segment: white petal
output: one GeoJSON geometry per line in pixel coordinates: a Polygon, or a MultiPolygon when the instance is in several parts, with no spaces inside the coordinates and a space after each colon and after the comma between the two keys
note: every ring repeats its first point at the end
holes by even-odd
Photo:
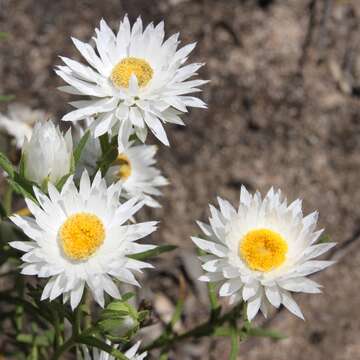
{"type": "Polygon", "coordinates": [[[246,301],[255,296],[257,293],[259,289],[259,283],[257,282],[253,282],[249,284],[245,284],[243,289],[242,296],[245,302],[246,301]]]}
{"type": "Polygon", "coordinates": [[[282,294],[282,304],[292,313],[298,317],[304,320],[304,317],[299,307],[295,301],[293,299],[289,292],[286,291],[282,291],[281,296],[282,294]]]}
{"type": "Polygon", "coordinates": [[[236,292],[240,290],[243,285],[242,281],[239,279],[234,279],[226,282],[220,287],[219,294],[221,296],[228,296],[232,295],[236,292]]]}
{"type": "Polygon", "coordinates": [[[71,307],[73,311],[79,304],[82,298],[83,293],[84,289],[85,282],[81,280],[81,281],[78,282],[77,286],[73,289],[71,290],[70,301],[71,307]]]}
{"type": "Polygon", "coordinates": [[[313,281],[304,277],[300,277],[298,278],[293,278],[285,280],[279,281],[279,287],[280,285],[283,289],[295,292],[316,293],[321,293],[321,290],[319,289],[320,285],[313,281]]]}
{"type": "Polygon", "coordinates": [[[268,300],[273,306],[277,308],[280,306],[281,302],[281,294],[277,286],[273,286],[269,287],[265,287],[265,293],[268,300]]]}
{"type": "Polygon", "coordinates": [[[262,297],[263,296],[259,295],[255,297],[252,300],[247,303],[247,316],[249,321],[250,321],[255,317],[259,310],[261,305],[262,297]]]}
{"type": "Polygon", "coordinates": [[[201,249],[207,252],[211,253],[220,257],[225,257],[228,251],[225,246],[209,241],[205,240],[195,237],[191,237],[192,241],[201,249]]]}

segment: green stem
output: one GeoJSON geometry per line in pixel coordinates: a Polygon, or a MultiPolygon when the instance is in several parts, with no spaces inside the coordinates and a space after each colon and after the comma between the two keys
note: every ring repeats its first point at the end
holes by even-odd
{"type": "Polygon", "coordinates": [[[153,342],[144,348],[144,351],[166,346],[166,347],[170,347],[177,343],[189,338],[197,338],[212,335],[216,330],[216,328],[233,319],[237,317],[242,307],[241,302],[228,312],[222,316],[212,320],[211,318],[207,321],[188,331],[180,335],[160,336],[153,342]]]}
{"type": "Polygon", "coordinates": [[[59,348],[61,346],[62,342],[61,327],[59,315],[57,311],[55,310],[53,310],[54,323],[55,335],[54,339],[55,345],[55,349],[59,348]]]}
{"type": "Polygon", "coordinates": [[[73,327],[73,331],[75,336],[77,336],[80,334],[81,330],[82,312],[81,305],[82,301],[75,310],[74,316],[75,316],[73,327]]]}
{"type": "Polygon", "coordinates": [[[76,337],[74,336],[72,336],[56,350],[52,358],[52,360],[59,360],[64,353],[68,351],[73,347],[76,345],[76,337]]]}
{"type": "MultiPolygon", "coordinates": [[[[239,335],[237,325],[237,320],[238,316],[234,316],[230,321],[231,327],[231,336],[230,334],[231,342],[231,351],[230,355],[229,360],[236,360],[238,355],[239,349],[239,335]]],[[[240,315],[240,313],[237,313],[237,315],[240,315]]]]}
{"type": "Polygon", "coordinates": [[[238,333],[236,329],[231,329],[233,330],[231,336],[231,351],[230,355],[229,360],[236,360],[239,350],[239,342],[238,333]]]}
{"type": "Polygon", "coordinates": [[[8,186],[4,195],[4,207],[8,215],[10,215],[12,212],[12,206],[13,190],[11,186],[8,186]]]}

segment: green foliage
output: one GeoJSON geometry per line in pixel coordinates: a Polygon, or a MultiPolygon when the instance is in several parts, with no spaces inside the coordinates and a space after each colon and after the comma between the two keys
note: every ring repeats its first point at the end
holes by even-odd
{"type": "Polygon", "coordinates": [[[15,96],[13,95],[0,95],[0,102],[7,102],[11,101],[15,99],[15,96]]]}
{"type": "Polygon", "coordinates": [[[97,326],[102,333],[106,337],[113,342],[118,342],[129,341],[136,333],[139,329],[140,325],[140,321],[139,314],[136,309],[126,302],[121,300],[111,302],[101,313],[99,321],[98,320],[97,326]]]}
{"type": "Polygon", "coordinates": [[[98,162],[98,169],[100,169],[103,175],[106,174],[107,171],[117,158],[118,154],[117,138],[115,137],[114,136],[110,143],[107,133],[104,135],[100,137],[100,142],[102,153],[102,155],[98,162]]]}
{"type": "Polygon", "coordinates": [[[156,257],[164,253],[172,251],[178,248],[174,245],[160,245],[153,249],[141,253],[129,255],[130,258],[141,261],[156,257]]]}
{"type": "Polygon", "coordinates": [[[66,174],[68,175],[65,175],[57,182],[56,187],[60,192],[61,190],[70,176],[72,175],[70,174],[66,174]]]}
{"type": "Polygon", "coordinates": [[[8,174],[10,178],[13,178],[15,173],[14,167],[13,166],[9,159],[6,156],[6,155],[0,152],[0,167],[8,174]]]}
{"type": "Polygon", "coordinates": [[[20,195],[21,195],[26,198],[28,198],[35,202],[37,202],[37,201],[33,193],[33,189],[30,187],[29,189],[30,184],[26,179],[18,177],[17,177],[13,179],[8,178],[7,181],[8,183],[14,191],[20,195]]]}
{"type": "Polygon", "coordinates": [[[250,327],[248,328],[247,328],[245,333],[247,337],[265,337],[270,338],[274,340],[280,340],[285,339],[288,337],[287,336],[277,331],[258,327],[250,327]]]}
{"type": "Polygon", "coordinates": [[[4,32],[0,32],[0,40],[4,40],[8,37],[8,33],[4,32]]]}
{"type": "Polygon", "coordinates": [[[87,130],[82,137],[79,142],[74,151],[74,155],[73,153],[75,166],[76,167],[81,157],[83,151],[89,139],[91,132],[90,134],[90,130],[87,130]]]}
{"type": "Polygon", "coordinates": [[[332,241],[331,237],[327,234],[322,234],[319,240],[318,241],[319,245],[321,243],[327,243],[332,241]]]}
{"type": "Polygon", "coordinates": [[[20,161],[20,172],[18,173],[8,158],[4,154],[0,152],[0,166],[8,175],[7,181],[13,191],[22,196],[30,199],[37,203],[36,197],[35,199],[33,187],[37,185],[31,182],[24,177],[24,163],[23,165],[24,160],[20,161]]]}
{"type": "Polygon", "coordinates": [[[7,212],[5,208],[1,202],[0,203],[0,218],[3,219],[7,217],[7,212]]]}

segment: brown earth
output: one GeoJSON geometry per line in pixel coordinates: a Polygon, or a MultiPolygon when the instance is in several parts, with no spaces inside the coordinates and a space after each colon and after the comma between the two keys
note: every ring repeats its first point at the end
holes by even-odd
{"type": "MultiPolygon", "coordinates": [[[[166,295],[174,293],[175,284],[171,277],[182,269],[189,276],[190,290],[182,326],[189,326],[205,316],[204,306],[194,301],[197,296],[205,303],[204,288],[194,280],[200,269],[189,237],[198,231],[193,221],[208,217],[207,206],[218,195],[237,203],[240,184],[265,192],[271,186],[280,187],[290,199],[303,198],[305,211],[320,210],[320,224],[334,240],[340,243],[336,256],[340,263],[316,277],[324,286],[324,294],[319,296],[296,296],[308,320],[304,322],[283,311],[268,323],[287,334],[287,339],[277,343],[255,339],[243,345],[239,359],[256,360],[275,359],[351,360],[360,359],[360,296],[358,290],[360,279],[360,59],[360,1],[356,0],[257,0],[160,0],[156,1],[136,0],[121,1],[69,0],[0,0],[0,30],[10,33],[9,40],[0,44],[0,92],[16,94],[18,101],[50,111],[58,119],[70,108],[66,103],[70,98],[54,89],[62,83],[53,72],[54,65],[59,63],[58,55],[80,58],[70,40],[70,35],[87,41],[103,16],[115,29],[120,18],[127,12],[133,20],[140,14],[146,22],[165,19],[167,33],[181,32],[183,43],[198,41],[198,46],[190,60],[207,63],[200,75],[212,81],[204,89],[203,98],[209,105],[208,111],[194,110],[185,119],[187,127],[167,127],[171,148],[160,147],[159,153],[160,165],[172,184],[165,190],[162,209],[146,216],[161,219],[161,225],[155,241],[177,244],[182,248],[168,260],[164,257],[158,264],[157,278],[144,290],[143,295],[152,295],[159,312],[172,306],[166,295]]],[[[212,343],[204,342],[178,347],[171,359],[227,359],[228,346],[226,341],[212,343]]]]}

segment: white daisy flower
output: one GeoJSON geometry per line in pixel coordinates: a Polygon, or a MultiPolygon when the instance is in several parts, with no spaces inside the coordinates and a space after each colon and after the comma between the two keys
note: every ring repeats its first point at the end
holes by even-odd
{"type": "Polygon", "coordinates": [[[51,121],[38,122],[35,126],[30,139],[25,139],[23,147],[22,156],[24,164],[24,173],[25,177],[41,186],[45,185],[49,182],[55,184],[64,176],[69,174],[71,170],[73,162],[73,145],[70,129],[64,136],[58,127],[51,121]]]}
{"type": "Polygon", "coordinates": [[[164,41],[164,23],[162,22],[155,26],[151,23],[143,30],[143,24],[140,16],[131,28],[127,15],[121,22],[116,36],[104,20],[101,20],[99,29],[95,30],[96,34],[94,38],[96,50],[90,45],[73,38],[74,45],[91,67],[62,56],[65,66],[57,66],[56,73],[70,85],[59,88],[71,94],[88,96],[87,100],[78,101],[71,103],[76,109],[62,117],[66,121],[77,121],[93,115],[98,116],[92,125],[96,137],[115,129],[119,129],[119,136],[122,144],[127,141],[130,134],[134,131],[144,143],[148,127],[160,141],[167,145],[169,143],[163,127],[163,123],[172,123],[184,125],[178,114],[187,112],[187,107],[195,107],[206,108],[205,102],[188,94],[200,91],[199,87],[207,81],[199,80],[189,80],[203,64],[191,64],[183,66],[191,52],[195,47],[195,43],[177,49],[179,43],[177,33],[164,41]]]}
{"type": "MultiPolygon", "coordinates": [[[[85,359],[83,360],[115,360],[115,357],[114,357],[103,351],[100,351],[94,347],[92,352],[93,354],[92,358],[89,351],[86,347],[84,350],[85,354],[85,359]]],[[[142,360],[146,358],[147,354],[147,352],[145,352],[141,354],[137,354],[137,352],[140,346],[141,342],[142,341],[138,341],[137,343],[128,350],[126,351],[124,355],[129,359],[127,360],[142,360]]],[[[107,341],[107,342],[110,346],[110,342],[107,341]]]]}
{"type": "Polygon", "coordinates": [[[206,282],[223,281],[219,291],[220,296],[230,296],[230,302],[247,301],[247,315],[249,320],[253,319],[260,309],[266,317],[270,303],[277,308],[282,304],[291,312],[297,316],[303,318],[301,310],[291,296],[291,292],[320,293],[320,285],[306,277],[331,265],[332,261],[312,260],[333,247],[335,243],[314,244],[321,234],[323,230],[315,231],[318,213],[314,212],[303,218],[301,200],[296,200],[288,206],[286,199],[282,198],[280,191],[274,192],[272,188],[263,200],[258,192],[254,195],[249,194],[246,189],[241,187],[240,204],[237,211],[225,200],[218,198],[220,210],[210,205],[211,214],[210,225],[198,222],[200,227],[206,236],[207,240],[196,237],[191,238],[199,248],[210,254],[201,257],[203,269],[208,272],[199,279],[206,282]]]}
{"type": "Polygon", "coordinates": [[[16,147],[20,149],[22,146],[25,138],[30,138],[32,133],[33,128],[36,122],[42,120],[46,120],[46,113],[41,110],[34,110],[22,104],[18,103],[13,103],[8,106],[8,112],[6,115],[0,114],[0,131],[4,132],[9,135],[13,138],[13,142],[16,147]]]}
{"type": "Polygon", "coordinates": [[[108,182],[121,181],[125,193],[125,197],[130,198],[134,196],[139,196],[144,200],[145,204],[151,207],[161,207],[161,205],[152,197],[161,195],[161,191],[157,188],[168,184],[168,180],[162,176],[160,170],[153,166],[156,164],[155,155],[157,151],[157,147],[154,145],[137,145],[126,149],[119,154],[115,165],[110,167],[106,175],[108,182]]]}
{"type": "Polygon", "coordinates": [[[16,225],[20,227],[31,240],[25,242],[19,241],[11,242],[10,246],[26,253],[21,257],[24,262],[21,274],[36,275],[41,278],[50,278],[43,291],[42,298],[52,300],[63,294],[64,303],[70,299],[71,307],[75,309],[81,300],[85,284],[89,287],[96,301],[100,306],[104,306],[104,291],[114,298],[121,298],[118,288],[114,283],[114,279],[134,285],[140,286],[133,274],[132,270],[140,271],[144,268],[152,268],[150,264],[132,259],[126,256],[154,248],[154,245],[138,245],[135,241],[152,233],[156,228],[156,222],[149,222],[127,225],[127,221],[144,205],[137,198],[133,198],[124,203],[119,203],[120,185],[113,185],[107,188],[105,181],[98,172],[91,184],[88,174],[84,172],[81,178],[79,191],[75,186],[72,178],[68,179],[60,193],[53,185],[49,183],[48,196],[38,190],[34,189],[39,205],[26,198],[26,203],[34,219],[15,215],[10,218],[16,225]]]}

